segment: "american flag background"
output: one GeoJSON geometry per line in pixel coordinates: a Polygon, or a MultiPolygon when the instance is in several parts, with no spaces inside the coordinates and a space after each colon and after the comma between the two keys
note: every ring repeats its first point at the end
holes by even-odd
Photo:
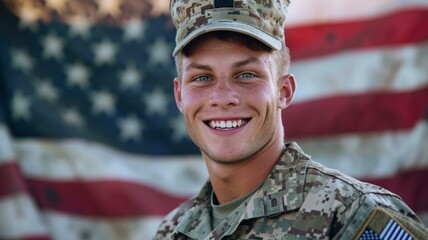
{"type": "MultiPolygon", "coordinates": [[[[173,99],[174,62],[171,53],[174,47],[175,30],[168,13],[169,0],[0,0],[0,240],[35,240],[150,239],[163,216],[180,203],[197,192],[207,178],[205,166],[198,150],[188,137],[180,114],[173,99]]],[[[428,0],[422,0],[331,0],[327,1],[295,0],[290,5],[286,28],[286,37],[292,59],[291,71],[296,76],[298,87],[294,103],[283,114],[287,141],[296,140],[305,151],[317,161],[355,177],[384,187],[398,194],[428,225],[428,0]]]]}

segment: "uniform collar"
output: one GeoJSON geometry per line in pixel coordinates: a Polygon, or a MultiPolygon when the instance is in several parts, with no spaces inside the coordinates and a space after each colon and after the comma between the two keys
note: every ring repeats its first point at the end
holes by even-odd
{"type": "MultiPolygon", "coordinates": [[[[227,228],[219,226],[216,230],[220,227],[228,232],[223,233],[217,232],[218,235],[231,234],[242,220],[263,217],[270,217],[278,215],[282,213],[298,210],[304,201],[303,190],[307,165],[309,164],[310,156],[305,154],[295,142],[287,144],[284,152],[272,170],[260,189],[256,192],[231,214],[234,218],[229,220],[227,228]]],[[[195,199],[193,205],[184,216],[182,220],[176,228],[174,233],[181,232],[189,237],[198,239],[203,232],[211,232],[210,215],[211,208],[210,203],[210,197],[212,190],[211,181],[207,181],[195,199]],[[200,220],[209,222],[201,224],[200,220]]],[[[224,222],[228,222],[227,218],[224,222]]]]}
{"type": "Polygon", "coordinates": [[[246,211],[246,215],[244,219],[273,216],[286,212],[290,212],[299,209],[304,200],[303,191],[306,173],[306,169],[310,159],[310,156],[305,154],[295,142],[293,142],[286,145],[286,149],[274,167],[265,181],[261,189],[254,194],[249,200],[246,211]]]}

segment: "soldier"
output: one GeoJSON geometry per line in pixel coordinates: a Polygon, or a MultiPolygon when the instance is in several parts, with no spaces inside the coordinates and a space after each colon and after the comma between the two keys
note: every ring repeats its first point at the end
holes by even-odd
{"type": "Polygon", "coordinates": [[[284,138],[281,111],[290,105],[296,89],[295,77],[289,73],[289,55],[284,39],[284,24],[289,0],[172,0],[170,4],[171,15],[177,29],[176,44],[173,54],[175,58],[178,75],[174,82],[174,92],[177,105],[183,115],[188,133],[195,144],[200,148],[209,173],[209,179],[198,195],[183,204],[169,214],[162,222],[154,239],[329,239],[392,239],[397,236],[418,239],[428,239],[426,230],[412,210],[396,195],[380,187],[358,181],[339,172],[325,167],[314,161],[300,149],[296,143],[285,143],[284,138]]]}

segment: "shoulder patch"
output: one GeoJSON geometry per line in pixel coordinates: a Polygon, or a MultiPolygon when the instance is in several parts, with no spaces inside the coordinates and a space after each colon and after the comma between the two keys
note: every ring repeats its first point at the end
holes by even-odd
{"type": "Polygon", "coordinates": [[[401,239],[405,240],[418,239],[428,239],[428,232],[422,225],[415,221],[410,219],[405,216],[388,209],[382,208],[376,208],[362,227],[357,235],[355,239],[366,240],[401,239]]]}

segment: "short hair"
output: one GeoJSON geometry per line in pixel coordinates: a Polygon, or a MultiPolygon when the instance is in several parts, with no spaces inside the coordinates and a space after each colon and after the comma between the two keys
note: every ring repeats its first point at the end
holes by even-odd
{"type": "Polygon", "coordinates": [[[275,50],[270,48],[266,45],[259,41],[253,38],[243,34],[229,31],[213,31],[215,32],[210,32],[198,37],[191,42],[182,49],[175,57],[175,61],[178,79],[182,77],[182,63],[183,57],[189,57],[193,52],[194,46],[195,46],[202,41],[208,38],[214,38],[218,39],[222,41],[229,42],[233,41],[238,43],[252,50],[259,51],[264,51],[273,54],[274,61],[277,65],[278,74],[278,78],[283,76],[287,74],[289,70],[290,62],[290,58],[289,49],[283,43],[281,50],[275,50]]]}

